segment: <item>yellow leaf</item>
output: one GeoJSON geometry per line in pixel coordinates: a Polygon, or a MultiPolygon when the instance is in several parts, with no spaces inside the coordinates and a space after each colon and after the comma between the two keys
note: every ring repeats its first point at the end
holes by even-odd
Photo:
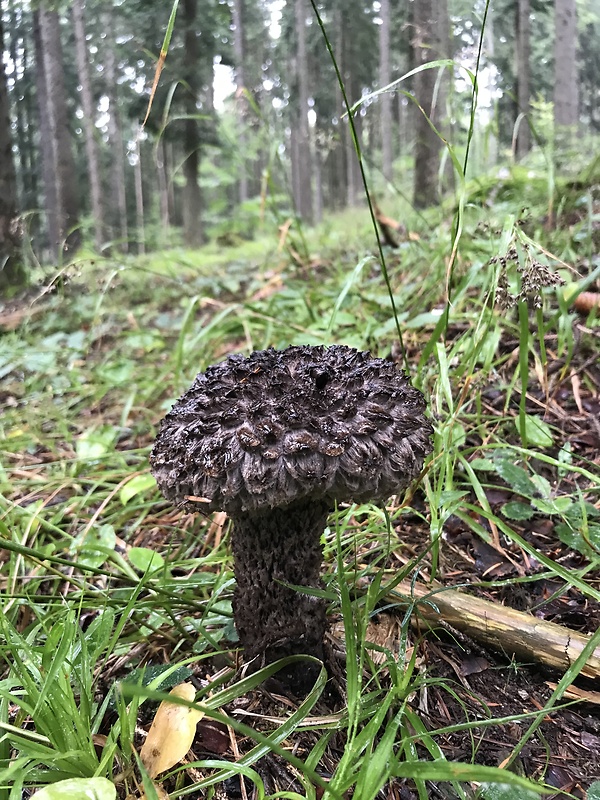
{"type": "MultiPolygon", "coordinates": [[[[188,752],[193,742],[198,721],[204,716],[203,712],[167,701],[163,701],[159,706],[145,742],[140,753],[142,761],[151,779],[179,763],[188,752]]],[[[195,689],[191,683],[183,683],[173,688],[169,694],[193,702],[195,695],[195,689]]]]}
{"type": "MultiPolygon", "coordinates": [[[[159,799],[160,800],[169,800],[168,794],[165,789],[163,789],[159,784],[154,784],[154,789],[159,799]]],[[[146,794],[142,793],[139,798],[139,800],[147,800],[146,794]]]]}

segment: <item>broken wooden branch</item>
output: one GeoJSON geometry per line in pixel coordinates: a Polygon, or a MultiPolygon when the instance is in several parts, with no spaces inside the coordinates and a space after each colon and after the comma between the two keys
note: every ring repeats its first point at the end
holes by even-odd
{"type": "Polygon", "coordinates": [[[407,231],[405,226],[401,223],[383,214],[374,200],[372,200],[373,208],[376,220],[379,226],[384,244],[392,248],[398,248],[401,240],[406,238],[407,231]]]}
{"type": "MultiPolygon", "coordinates": [[[[418,604],[413,616],[413,624],[422,627],[425,622],[430,628],[437,623],[444,623],[477,641],[505,654],[509,658],[515,657],[526,662],[534,662],[564,673],[571,667],[589,641],[589,637],[558,624],[539,619],[528,613],[523,612],[436,584],[430,587],[405,581],[394,588],[386,598],[391,602],[406,605],[407,598],[413,598],[418,604]]],[[[580,674],[593,679],[600,677],[600,646],[588,659],[580,674]]]]}

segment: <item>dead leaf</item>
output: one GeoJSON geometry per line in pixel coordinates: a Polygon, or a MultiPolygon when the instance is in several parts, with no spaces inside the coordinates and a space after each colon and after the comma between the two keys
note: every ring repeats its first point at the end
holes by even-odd
{"type": "Polygon", "coordinates": [[[464,677],[483,672],[490,667],[490,662],[483,657],[475,656],[463,658],[459,668],[460,674],[464,677]]]}
{"type": "MultiPolygon", "coordinates": [[[[169,796],[166,790],[156,783],[154,785],[154,789],[156,793],[159,800],[169,800],[169,796]]],[[[142,793],[139,798],[139,800],[147,800],[147,797],[145,793],[142,793]]]]}
{"type": "MultiPolygon", "coordinates": [[[[564,692],[564,697],[570,699],[575,699],[598,705],[600,705],[600,692],[582,689],[574,685],[570,685],[564,692]]],[[[550,689],[554,690],[557,688],[557,684],[547,680],[546,683],[550,689]]]]}
{"type": "Polygon", "coordinates": [[[395,615],[382,612],[370,620],[368,624],[365,639],[367,646],[370,644],[375,645],[383,650],[370,649],[370,654],[374,663],[379,666],[383,665],[389,656],[385,651],[391,652],[397,658],[401,648],[401,643],[402,633],[400,621],[395,615]]]}
{"type": "MultiPolygon", "coordinates": [[[[166,701],[163,701],[158,708],[147,737],[140,754],[143,763],[150,777],[153,778],[181,762],[190,749],[195,736],[197,723],[205,715],[201,711],[166,701]]],[[[169,694],[193,702],[195,695],[195,689],[191,683],[183,683],[173,688],[169,694]]]]}
{"type": "Polygon", "coordinates": [[[228,751],[231,745],[229,733],[223,724],[211,719],[203,719],[198,729],[199,739],[199,744],[209,752],[221,755],[228,751]]]}

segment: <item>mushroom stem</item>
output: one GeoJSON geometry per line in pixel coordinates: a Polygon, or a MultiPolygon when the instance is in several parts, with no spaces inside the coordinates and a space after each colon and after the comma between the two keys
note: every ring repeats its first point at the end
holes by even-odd
{"type": "MultiPolygon", "coordinates": [[[[318,588],[321,584],[320,573],[322,554],[320,541],[331,505],[322,501],[305,500],[282,507],[255,512],[238,513],[233,518],[232,544],[237,585],[233,601],[235,623],[247,661],[259,656],[257,668],[289,655],[307,654],[323,660],[323,638],[327,626],[325,601],[292,589],[289,585],[318,588]]],[[[281,671],[278,677],[298,692],[309,688],[318,672],[304,663],[281,671]]]]}

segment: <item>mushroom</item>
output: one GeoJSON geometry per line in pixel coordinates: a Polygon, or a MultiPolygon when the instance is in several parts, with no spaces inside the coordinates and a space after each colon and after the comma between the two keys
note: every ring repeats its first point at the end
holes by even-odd
{"type": "MultiPolygon", "coordinates": [[[[254,352],[248,357],[233,355],[197,376],[193,384],[164,418],[149,461],[163,496],[187,510],[197,510],[200,497],[210,510],[224,510],[233,521],[232,544],[236,582],[233,605],[235,623],[247,661],[257,657],[257,667],[292,654],[308,654],[324,660],[323,641],[327,625],[325,601],[293,587],[320,588],[321,539],[328,515],[338,502],[382,501],[406,487],[420,471],[430,447],[431,425],[424,415],[424,397],[394,364],[346,346],[298,346],[254,352]]],[[[279,678],[298,693],[311,684],[316,672],[304,664],[280,671],[279,678]]]]}

